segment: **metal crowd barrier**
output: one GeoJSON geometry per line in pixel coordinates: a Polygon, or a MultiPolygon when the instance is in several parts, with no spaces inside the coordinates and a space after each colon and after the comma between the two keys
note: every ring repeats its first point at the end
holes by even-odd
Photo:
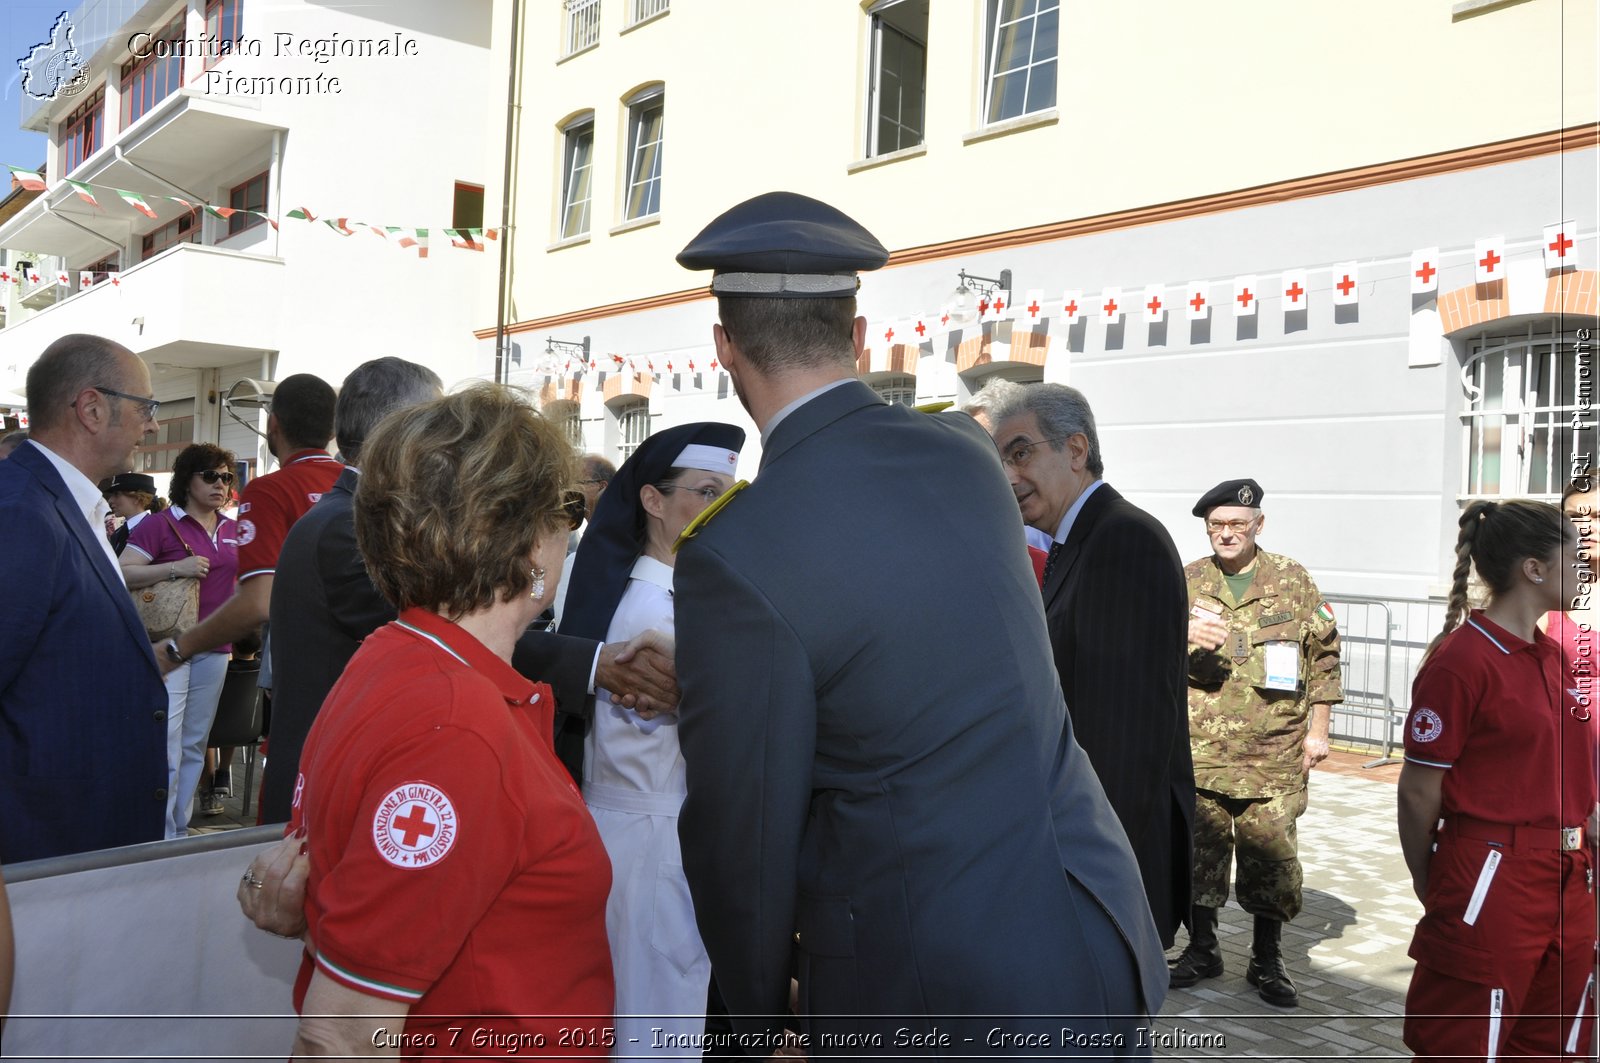
{"type": "Polygon", "coordinates": [[[296,1025],[290,992],[302,951],[301,943],[272,937],[245,921],[234,898],[239,878],[256,853],[283,836],[279,824],[9,865],[4,870],[16,937],[15,984],[3,1044],[6,1059],[84,1058],[157,1060],[249,1058],[280,1059],[287,1057],[296,1025]]]}
{"type": "Polygon", "coordinates": [[[1378,752],[1378,757],[1363,766],[1369,768],[1397,762],[1394,750],[1410,708],[1410,690],[1426,646],[1442,627],[1447,603],[1440,599],[1400,598],[1336,594],[1325,596],[1335,613],[1341,639],[1340,667],[1345,701],[1334,708],[1331,735],[1340,744],[1369,747],[1378,752]]]}

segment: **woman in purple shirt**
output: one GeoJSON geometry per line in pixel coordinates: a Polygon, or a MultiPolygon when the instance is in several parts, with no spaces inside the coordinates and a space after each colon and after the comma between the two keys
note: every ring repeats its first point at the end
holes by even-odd
{"type": "MultiPolygon", "coordinates": [[[[169,489],[171,507],[142,521],[133,531],[119,560],[129,588],[135,590],[168,579],[199,578],[199,620],[203,620],[232,596],[237,574],[237,523],[218,512],[232,499],[234,454],[209,443],[195,443],[184,449],[176,459],[169,489]]],[[[224,645],[190,659],[166,676],[169,774],[166,838],[184,838],[204,760],[205,746],[221,694],[231,647],[224,645]]]]}

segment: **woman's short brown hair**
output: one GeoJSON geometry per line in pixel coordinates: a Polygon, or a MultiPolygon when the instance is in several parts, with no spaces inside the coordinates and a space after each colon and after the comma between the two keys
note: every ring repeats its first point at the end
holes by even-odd
{"type": "Polygon", "coordinates": [[[383,419],[364,445],[354,511],[357,541],[375,586],[396,608],[424,607],[455,619],[527,593],[531,586],[530,557],[539,539],[554,534],[566,535],[563,494],[576,477],[574,454],[561,429],[538,414],[519,391],[500,385],[480,383],[442,399],[398,410],[383,419]]]}
{"type": "Polygon", "coordinates": [[[186,447],[175,460],[168,493],[173,505],[182,507],[187,506],[189,498],[189,485],[194,475],[210,470],[223,469],[231,472],[236,462],[236,458],[233,452],[210,443],[193,443],[186,447]]]}

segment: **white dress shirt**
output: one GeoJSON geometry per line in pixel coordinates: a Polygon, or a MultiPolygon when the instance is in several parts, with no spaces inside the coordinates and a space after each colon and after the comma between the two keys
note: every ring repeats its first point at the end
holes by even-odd
{"type": "Polygon", "coordinates": [[[84,473],[35,439],[30,438],[28,442],[37,448],[55,468],[67,487],[89,527],[93,538],[99,543],[118,578],[126,584],[118,559],[105,531],[105,523],[110,511],[109,506],[95,483],[88,479],[84,473]]]}

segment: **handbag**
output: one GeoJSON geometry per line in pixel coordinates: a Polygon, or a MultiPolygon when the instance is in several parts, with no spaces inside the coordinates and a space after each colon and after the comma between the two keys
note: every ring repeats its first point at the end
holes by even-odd
{"type": "MultiPolygon", "coordinates": [[[[199,577],[184,577],[176,580],[170,579],[142,588],[130,590],[134,606],[151,641],[158,642],[174,636],[183,629],[196,623],[198,619],[199,593],[199,577]]],[[[193,557],[193,551],[178,531],[169,514],[168,522],[172,527],[173,533],[188,554],[193,557]]]]}

